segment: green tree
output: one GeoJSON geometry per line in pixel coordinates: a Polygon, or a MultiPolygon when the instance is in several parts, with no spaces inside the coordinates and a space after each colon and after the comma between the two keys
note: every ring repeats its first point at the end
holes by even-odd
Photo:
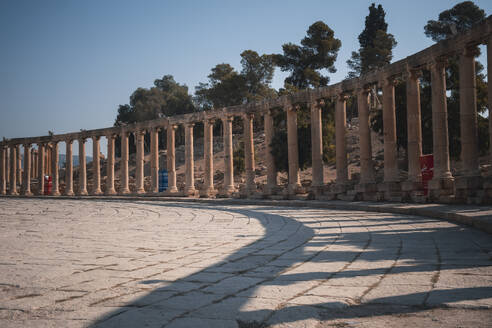
{"type": "Polygon", "coordinates": [[[285,83],[293,85],[300,89],[305,89],[309,87],[315,87],[326,86],[329,81],[329,77],[321,74],[320,70],[328,70],[329,73],[335,73],[336,69],[334,66],[341,43],[342,42],[334,37],[334,31],[322,21],[317,21],[308,28],[307,35],[301,42],[301,45],[289,43],[283,45],[283,54],[278,54],[273,57],[277,66],[283,71],[291,72],[289,76],[285,79],[285,83]]]}
{"type": "Polygon", "coordinates": [[[352,53],[352,57],[347,62],[350,69],[349,73],[349,77],[356,77],[375,69],[381,67],[390,63],[392,58],[392,50],[397,44],[393,35],[387,32],[388,25],[385,21],[385,12],[381,4],[376,7],[373,2],[369,8],[369,13],[365,20],[365,28],[358,37],[360,46],[359,51],[352,53]]]}

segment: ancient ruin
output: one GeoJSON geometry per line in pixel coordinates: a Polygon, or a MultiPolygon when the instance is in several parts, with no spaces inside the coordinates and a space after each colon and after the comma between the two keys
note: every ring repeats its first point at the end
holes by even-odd
{"type": "MultiPolygon", "coordinates": [[[[0,195],[31,195],[32,178],[37,178],[37,192],[43,194],[45,174],[52,177],[52,196],[60,195],[58,143],[66,142],[65,195],[101,195],[129,194],[129,135],[133,134],[136,141],[136,194],[158,195],[158,133],[165,130],[167,134],[167,153],[168,189],[161,195],[212,196],[218,194],[228,196],[238,194],[233,179],[232,120],[239,115],[244,123],[244,146],[246,177],[242,195],[252,197],[267,197],[277,193],[292,198],[302,191],[299,175],[297,125],[296,111],[301,103],[311,107],[312,169],[311,197],[316,199],[377,200],[492,203],[492,177],[481,176],[478,154],[475,60],[477,45],[487,45],[488,76],[492,76],[492,18],[489,17],[484,23],[465,33],[443,41],[376,71],[326,87],[301,92],[273,100],[159,119],[122,127],[115,127],[64,134],[4,140],[0,145],[0,195]],[[255,156],[253,144],[253,116],[264,116],[265,145],[269,148],[274,131],[271,109],[282,108],[287,114],[289,176],[287,191],[279,190],[274,160],[269,151],[266,155],[267,181],[260,195],[255,184],[255,156]],[[461,146],[462,171],[454,177],[450,168],[447,115],[445,70],[449,56],[459,56],[461,146]],[[419,159],[422,154],[422,141],[419,79],[422,69],[431,72],[434,176],[429,183],[429,195],[422,193],[422,179],[419,159]],[[321,103],[328,98],[336,99],[335,121],[336,127],[336,183],[328,187],[324,183],[322,157],[321,103]],[[369,93],[374,84],[382,89],[383,126],[384,130],[384,181],[376,183],[373,165],[369,121],[369,93]],[[401,182],[397,164],[395,98],[395,79],[406,79],[408,138],[408,179],[401,182]],[[357,97],[360,139],[360,181],[356,184],[352,183],[347,169],[346,130],[346,99],[351,94],[357,97]],[[222,119],[224,147],[224,184],[222,190],[214,190],[213,122],[222,119]],[[195,122],[204,122],[204,148],[205,168],[203,189],[195,190],[193,131],[195,122]],[[186,170],[186,181],[184,190],[178,190],[176,182],[175,143],[175,130],[180,125],[185,128],[186,170]],[[151,136],[151,189],[144,189],[144,136],[148,132],[151,136]],[[85,144],[89,138],[93,141],[93,189],[87,191],[85,144]],[[106,184],[102,187],[99,160],[101,136],[108,140],[106,184]],[[76,139],[79,145],[79,159],[78,190],[74,190],[72,144],[76,139]],[[115,139],[118,135],[121,139],[122,156],[119,172],[115,172],[115,139]],[[115,174],[120,176],[121,188],[115,189],[115,174]],[[22,169],[20,147],[24,149],[24,160],[22,169]],[[32,151],[33,144],[37,144],[37,150],[32,151]]],[[[492,95],[492,84],[488,83],[488,94],[492,95]]],[[[489,111],[492,105],[492,97],[489,97],[489,111]]],[[[492,119],[489,132],[492,139],[492,119]]]]}

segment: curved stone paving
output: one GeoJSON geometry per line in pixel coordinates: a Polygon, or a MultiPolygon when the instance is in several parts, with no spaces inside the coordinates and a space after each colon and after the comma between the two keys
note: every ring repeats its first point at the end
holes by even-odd
{"type": "Polygon", "coordinates": [[[350,327],[350,322],[361,316],[375,314],[406,315],[435,307],[465,309],[473,317],[473,311],[485,311],[487,318],[491,318],[492,296],[492,237],[479,231],[432,219],[391,214],[298,208],[258,206],[223,206],[189,203],[130,201],[94,201],[38,199],[0,199],[0,327],[239,327],[324,327],[323,323],[331,322],[336,327],[350,327]]]}

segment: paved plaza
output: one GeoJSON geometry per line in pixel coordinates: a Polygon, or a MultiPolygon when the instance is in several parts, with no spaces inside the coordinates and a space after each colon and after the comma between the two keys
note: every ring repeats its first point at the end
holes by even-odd
{"type": "Polygon", "coordinates": [[[428,327],[490,327],[492,320],[492,235],[470,228],[439,220],[405,215],[275,206],[249,206],[175,202],[95,200],[29,199],[0,198],[0,327],[310,327],[373,327],[405,325],[428,327]]]}

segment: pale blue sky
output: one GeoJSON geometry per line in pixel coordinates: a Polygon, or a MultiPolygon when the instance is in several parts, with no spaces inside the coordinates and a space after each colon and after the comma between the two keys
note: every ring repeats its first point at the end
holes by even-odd
{"type": "MultiPolygon", "coordinates": [[[[206,82],[210,69],[218,63],[228,62],[239,69],[240,52],[251,48],[259,53],[280,53],[283,42],[299,43],[312,23],[320,19],[330,26],[342,43],[336,66],[338,72],[331,75],[331,82],[338,82],[348,74],[346,62],[352,51],[359,48],[357,37],[363,28],[365,16],[372,1],[357,0],[347,1],[314,0],[296,1],[281,0],[277,1],[197,1],[138,1],[0,0],[0,39],[2,47],[0,53],[0,137],[17,137],[46,135],[48,130],[61,133],[112,126],[117,113],[118,105],[128,103],[130,94],[138,87],[150,87],[155,79],[167,74],[173,75],[176,81],[188,85],[191,94],[198,82],[206,82]]],[[[378,1],[385,9],[390,33],[394,34],[398,44],[394,51],[394,61],[403,58],[432,44],[432,40],[425,37],[423,27],[429,19],[436,19],[440,12],[461,1],[439,0],[378,1]]],[[[476,0],[476,4],[490,14],[492,10],[492,1],[476,0]]],[[[285,74],[276,71],[273,87],[281,87],[285,74]]]]}

